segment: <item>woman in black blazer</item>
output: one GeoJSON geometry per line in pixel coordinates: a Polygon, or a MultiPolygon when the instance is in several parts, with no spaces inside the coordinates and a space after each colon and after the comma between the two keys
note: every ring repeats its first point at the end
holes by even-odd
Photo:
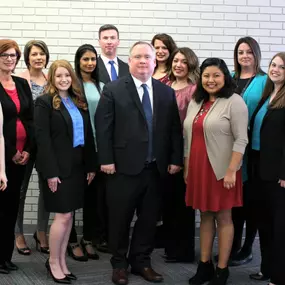
{"type": "Polygon", "coordinates": [[[260,239],[261,254],[262,258],[261,267],[261,272],[249,276],[254,279],[265,280],[271,279],[270,285],[285,285],[284,271],[285,265],[285,248],[284,244],[285,236],[285,135],[285,52],[275,54],[270,63],[266,85],[260,102],[251,119],[250,134],[250,151],[249,155],[250,169],[250,179],[253,184],[255,193],[255,211],[260,239]]]}
{"type": "Polygon", "coordinates": [[[33,137],[33,103],[32,96],[28,82],[24,79],[12,76],[12,74],[20,58],[21,54],[18,44],[12,40],[1,39],[0,42],[0,101],[2,106],[4,119],[3,128],[3,133],[5,140],[5,156],[6,172],[8,181],[8,186],[5,191],[0,191],[0,227],[5,230],[5,233],[1,232],[0,237],[0,273],[8,274],[10,270],[18,270],[17,266],[11,262],[14,246],[14,231],[18,210],[21,186],[24,176],[25,168],[29,158],[32,147],[33,137]]]}
{"type": "Polygon", "coordinates": [[[45,94],[37,98],[35,104],[35,130],[37,149],[36,167],[43,186],[43,195],[45,208],[49,212],[55,212],[55,218],[51,227],[49,239],[50,251],[50,257],[46,263],[47,270],[50,272],[55,282],[69,284],[71,279],[77,279],[68,269],[66,264],[65,255],[72,224],[73,211],[83,207],[84,195],[84,190],[86,183],[90,184],[95,175],[96,161],[96,156],[91,124],[87,110],[87,105],[81,93],[78,82],[70,63],[64,60],[57,60],[51,65],[48,75],[48,80],[45,94]]]}

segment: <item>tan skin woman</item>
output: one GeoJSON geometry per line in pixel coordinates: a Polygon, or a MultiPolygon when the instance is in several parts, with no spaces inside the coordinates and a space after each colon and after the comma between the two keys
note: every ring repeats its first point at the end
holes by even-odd
{"type": "Polygon", "coordinates": [[[248,113],[247,108],[243,100],[239,95],[234,93],[235,84],[224,61],[218,58],[208,58],[201,64],[201,78],[198,83],[197,88],[188,107],[187,115],[184,124],[184,132],[185,180],[187,184],[186,195],[186,205],[191,206],[195,209],[199,209],[201,213],[200,238],[201,257],[196,274],[189,281],[189,285],[201,285],[210,280],[209,285],[225,285],[229,276],[228,262],[231,249],[234,231],[231,215],[232,208],[242,206],[242,179],[240,167],[247,142],[248,113]],[[219,258],[216,271],[212,262],[212,250],[216,229],[216,221],[217,225],[219,252],[219,258]]]}
{"type": "Polygon", "coordinates": [[[5,150],[3,132],[3,114],[1,104],[0,105],[0,191],[4,191],[6,189],[7,185],[7,179],[5,171],[5,150]]]}

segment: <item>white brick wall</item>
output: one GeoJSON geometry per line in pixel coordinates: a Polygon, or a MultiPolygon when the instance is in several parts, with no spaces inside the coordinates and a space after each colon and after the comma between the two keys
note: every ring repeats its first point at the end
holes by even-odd
{"type": "MultiPolygon", "coordinates": [[[[44,40],[49,46],[51,53],[51,61],[61,58],[65,58],[73,62],[74,54],[78,46],[84,43],[91,43],[98,47],[98,30],[101,25],[107,23],[115,24],[120,30],[121,43],[118,54],[126,61],[129,47],[132,43],[140,39],[150,41],[154,34],[162,32],[171,34],[180,46],[188,46],[195,50],[201,61],[205,58],[211,56],[223,57],[232,69],[233,63],[233,49],[235,43],[240,36],[250,35],[256,38],[261,45],[263,58],[261,66],[266,70],[270,58],[278,51],[285,51],[285,0],[279,0],[145,0],[82,0],[32,0],[26,1],[18,0],[0,1],[0,38],[11,38],[16,40],[22,49],[27,40],[35,38],[44,40]]],[[[26,205],[25,223],[32,224],[36,223],[37,177],[33,175],[31,182],[26,205]]],[[[22,59],[18,67],[18,72],[25,67],[22,59]]]]}

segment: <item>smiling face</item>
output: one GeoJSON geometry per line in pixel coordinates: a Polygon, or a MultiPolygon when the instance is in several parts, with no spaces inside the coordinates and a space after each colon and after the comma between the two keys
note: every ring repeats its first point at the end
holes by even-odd
{"type": "Polygon", "coordinates": [[[36,46],[32,46],[32,47],[29,54],[29,67],[35,69],[41,69],[45,68],[46,64],[46,55],[42,49],[36,46]]]}
{"type": "Polygon", "coordinates": [[[154,46],[156,53],[156,59],[158,63],[165,63],[169,57],[170,55],[169,51],[165,44],[164,45],[163,41],[156,39],[154,42],[154,46]]]}
{"type": "Polygon", "coordinates": [[[210,95],[214,95],[217,93],[224,87],[225,83],[225,77],[223,72],[216,66],[209,66],[205,68],[202,74],[202,86],[206,91],[210,95]]]}
{"type": "Polygon", "coordinates": [[[115,30],[109,29],[111,30],[106,30],[101,32],[100,35],[99,44],[101,48],[102,54],[108,58],[112,59],[116,56],[117,48],[120,42],[119,40],[117,31],[115,30]]]}
{"type": "Polygon", "coordinates": [[[269,67],[268,75],[270,79],[271,79],[273,83],[279,85],[284,84],[285,78],[285,64],[282,59],[278,56],[276,56],[272,61],[269,67]]]}
{"type": "Polygon", "coordinates": [[[0,54],[0,70],[11,73],[15,68],[17,60],[17,54],[15,49],[13,48],[11,48],[7,50],[0,54]]]}
{"type": "Polygon", "coordinates": [[[58,89],[59,93],[66,93],[70,87],[72,82],[72,80],[71,76],[69,72],[66,68],[62,67],[58,67],[55,72],[54,79],[54,84],[57,89],[58,89]]]}
{"type": "Polygon", "coordinates": [[[182,53],[178,52],[174,57],[172,63],[172,72],[176,79],[184,79],[188,77],[189,69],[188,70],[187,60],[185,56],[182,53]]]}
{"type": "Polygon", "coordinates": [[[90,51],[86,51],[82,56],[80,59],[80,71],[86,73],[91,73],[95,70],[97,62],[96,55],[94,52],[90,51]]]}
{"type": "Polygon", "coordinates": [[[246,67],[254,67],[255,65],[255,59],[252,51],[250,47],[247,43],[241,43],[238,48],[237,53],[237,57],[239,65],[240,63],[241,68],[246,67]]]}

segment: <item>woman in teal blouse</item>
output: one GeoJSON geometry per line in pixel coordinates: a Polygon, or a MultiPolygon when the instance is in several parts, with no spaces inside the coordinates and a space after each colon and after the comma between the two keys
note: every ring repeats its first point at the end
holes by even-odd
{"type": "MultiPolygon", "coordinates": [[[[261,51],[259,45],[256,40],[251,37],[243,37],[238,40],[234,49],[234,71],[233,76],[236,82],[237,86],[235,93],[240,94],[243,98],[248,108],[249,114],[249,122],[253,114],[261,97],[266,82],[267,76],[260,67],[261,55],[261,51]]],[[[252,259],[252,247],[255,237],[257,229],[255,220],[252,214],[252,208],[253,194],[252,190],[249,186],[247,174],[247,151],[244,156],[243,163],[243,207],[237,208],[233,208],[232,213],[233,220],[235,231],[231,255],[230,265],[235,266],[241,265],[251,261],[252,259]],[[246,222],[246,237],[242,247],[242,236],[244,224],[246,222]]]]}
{"type": "MultiPolygon", "coordinates": [[[[86,185],[83,212],[83,236],[79,244],[77,240],[77,235],[74,220],[73,225],[69,240],[69,246],[68,251],[70,256],[77,261],[86,261],[88,258],[93,259],[99,259],[99,255],[95,251],[92,245],[92,240],[96,238],[97,231],[96,230],[96,223],[99,223],[99,219],[96,217],[98,209],[96,202],[97,201],[98,187],[103,187],[103,176],[97,171],[95,178],[90,185],[86,185]]],[[[100,94],[103,87],[103,83],[99,81],[99,77],[97,65],[97,53],[94,47],[88,44],[84,44],[77,49],[75,56],[75,71],[81,85],[83,94],[87,102],[90,119],[92,126],[95,145],[96,148],[95,129],[94,118],[97,106],[100,98],[100,94]]]]}

